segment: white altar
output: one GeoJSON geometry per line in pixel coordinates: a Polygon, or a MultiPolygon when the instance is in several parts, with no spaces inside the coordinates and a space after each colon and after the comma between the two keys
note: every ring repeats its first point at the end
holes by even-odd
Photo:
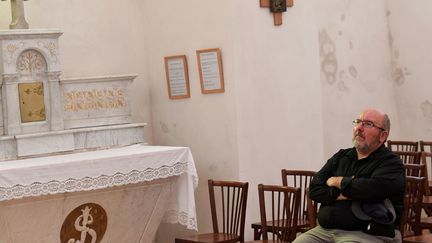
{"type": "Polygon", "coordinates": [[[198,179],[192,155],[189,148],[181,147],[147,146],[137,144],[120,148],[25,159],[0,162],[0,242],[26,243],[31,242],[49,243],[54,242],[76,242],[86,234],[87,239],[80,242],[101,242],[148,243],[152,241],[160,222],[180,223],[190,229],[197,229],[194,190],[197,186],[198,179]],[[97,204],[106,211],[106,229],[103,235],[92,238],[97,233],[90,234],[93,227],[97,227],[96,215],[86,215],[84,211],[75,220],[75,228],[63,231],[65,220],[73,209],[87,203],[97,204]],[[76,221],[87,230],[79,231],[76,221]],[[90,217],[84,226],[83,217],[90,217]],[[75,235],[75,238],[67,238],[66,234],[75,235]]]}

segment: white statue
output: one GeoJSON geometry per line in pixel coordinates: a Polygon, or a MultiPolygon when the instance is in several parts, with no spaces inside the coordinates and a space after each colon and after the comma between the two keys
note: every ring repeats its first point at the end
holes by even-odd
{"type": "MultiPolygon", "coordinates": [[[[27,29],[30,27],[25,19],[24,8],[23,0],[11,0],[11,4],[12,20],[10,25],[10,29],[27,29]]],[[[1,0],[4,1],[6,0],[1,0]]]]}

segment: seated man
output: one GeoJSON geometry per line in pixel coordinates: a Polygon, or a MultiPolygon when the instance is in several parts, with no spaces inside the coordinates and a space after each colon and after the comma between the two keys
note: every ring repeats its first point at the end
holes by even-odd
{"type": "Polygon", "coordinates": [[[365,109],[353,123],[353,148],[342,149],[330,158],[321,170],[316,175],[310,185],[310,198],[322,204],[317,217],[318,226],[299,236],[294,242],[299,243],[330,242],[403,242],[398,228],[402,214],[405,182],[405,176],[403,164],[399,157],[387,149],[384,144],[389,135],[390,127],[390,121],[387,115],[375,109],[365,109]],[[370,221],[358,216],[353,210],[353,204],[357,205],[356,211],[364,211],[371,216],[370,221]],[[375,211],[378,216],[385,216],[380,220],[373,220],[375,211]],[[387,211],[390,206],[392,210],[387,211]]]}

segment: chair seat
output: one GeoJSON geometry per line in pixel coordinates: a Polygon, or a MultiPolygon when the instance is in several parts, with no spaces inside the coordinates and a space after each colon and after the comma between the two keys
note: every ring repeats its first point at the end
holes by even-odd
{"type": "MultiPolygon", "coordinates": [[[[309,225],[309,220],[305,219],[298,219],[297,222],[297,226],[300,227],[304,227],[309,225]]],[[[261,229],[261,222],[255,222],[257,223],[252,223],[251,226],[253,229],[258,228],[256,229],[261,229]]],[[[267,221],[267,226],[269,227],[273,227],[273,222],[271,221],[267,221]]]]}
{"type": "Polygon", "coordinates": [[[409,237],[417,235],[416,234],[413,230],[409,229],[410,230],[407,230],[404,232],[404,236],[402,237],[409,237]]]}
{"type": "Polygon", "coordinates": [[[432,217],[423,217],[425,218],[421,218],[419,223],[419,227],[422,229],[432,229],[432,217]]]}
{"type": "MultiPolygon", "coordinates": [[[[302,228],[309,227],[309,221],[306,219],[299,219],[297,224],[299,228],[302,228]]],[[[251,223],[251,228],[255,229],[256,230],[261,230],[261,222],[251,223]]],[[[268,229],[273,229],[273,222],[271,221],[267,221],[267,226],[270,228],[268,229]]],[[[276,224],[277,226],[277,223],[276,224]]]]}
{"type": "Polygon", "coordinates": [[[423,199],[422,204],[425,206],[432,206],[432,196],[423,196],[423,199]]]}
{"type": "Polygon", "coordinates": [[[195,243],[199,242],[206,243],[232,243],[239,242],[241,238],[237,235],[218,233],[207,233],[205,234],[201,234],[188,236],[181,238],[177,238],[175,239],[175,243],[195,243]]]}
{"type": "Polygon", "coordinates": [[[282,241],[272,240],[255,240],[253,241],[248,241],[243,243],[279,243],[282,241]]]}
{"type": "Polygon", "coordinates": [[[404,243],[425,243],[432,242],[432,234],[425,234],[427,235],[422,235],[414,236],[404,237],[403,240],[404,243]]]}

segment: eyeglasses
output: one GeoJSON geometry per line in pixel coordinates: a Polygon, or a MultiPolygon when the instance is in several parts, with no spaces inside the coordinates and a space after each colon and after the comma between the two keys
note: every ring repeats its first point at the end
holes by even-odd
{"type": "Polygon", "coordinates": [[[362,127],[368,128],[372,128],[374,127],[382,131],[385,131],[385,129],[381,127],[376,126],[372,121],[363,120],[359,119],[354,119],[352,122],[354,126],[357,126],[361,124],[364,126],[362,127]]]}

